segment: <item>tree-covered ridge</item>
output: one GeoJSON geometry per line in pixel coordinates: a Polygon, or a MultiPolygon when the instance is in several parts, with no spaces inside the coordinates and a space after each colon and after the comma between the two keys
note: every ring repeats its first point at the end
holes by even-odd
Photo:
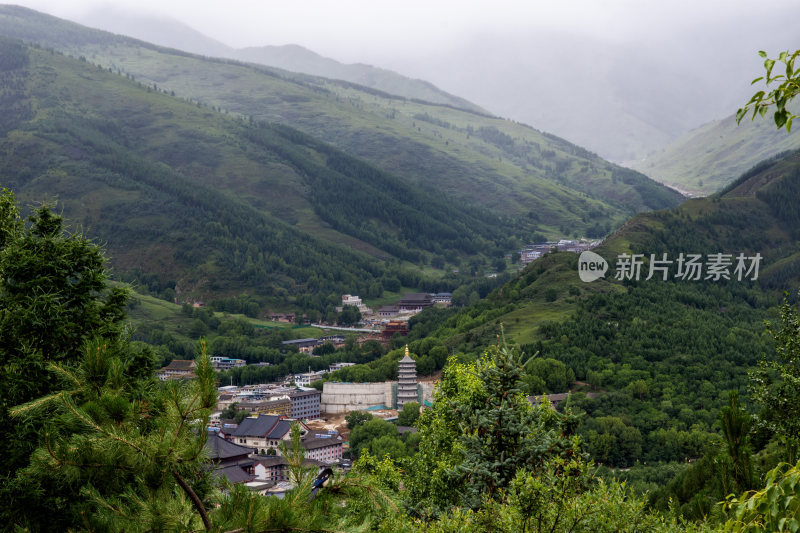
{"type": "Polygon", "coordinates": [[[416,263],[457,264],[471,255],[496,257],[515,245],[525,226],[512,219],[429,193],[286,126],[246,123],[207,108],[182,101],[77,60],[4,40],[2,45],[9,70],[4,93],[9,131],[1,144],[0,182],[15,188],[22,199],[58,199],[68,217],[82,225],[87,232],[107,242],[117,274],[130,279],[158,272],[160,285],[197,295],[251,292],[283,306],[299,297],[302,309],[324,311],[331,293],[382,294],[384,280],[402,278],[419,287],[419,275],[407,275],[370,257],[402,259],[416,263]]]}
{"type": "Polygon", "coordinates": [[[577,254],[549,254],[533,263],[507,284],[494,291],[485,299],[447,318],[438,331],[422,326],[426,334],[448,340],[450,345],[474,349],[489,342],[502,321],[509,336],[524,345],[536,340],[541,323],[574,314],[579,302],[625,293],[633,286],[661,291],[665,290],[659,271],[655,279],[646,283],[652,255],[658,260],[665,254],[670,262],[667,284],[676,284],[676,291],[698,292],[698,301],[706,300],[708,294],[723,294],[752,306],[775,305],[784,291],[797,286],[800,268],[797,258],[800,249],[791,206],[800,201],[800,192],[797,188],[797,173],[800,168],[800,155],[795,152],[755,167],[719,194],[705,199],[691,199],[676,209],[636,215],[594,250],[610,263],[605,278],[591,283],[582,283],[577,276],[577,254]],[[750,258],[761,255],[757,279],[736,280],[715,282],[706,279],[696,283],[675,279],[678,256],[682,254],[700,254],[705,262],[709,254],[723,253],[731,255],[730,275],[733,271],[738,253],[750,258]],[[641,254],[641,284],[617,280],[617,258],[622,254],[641,254]],[[769,296],[759,295],[757,289],[766,289],[769,296]]]}
{"type": "Polygon", "coordinates": [[[0,17],[1,33],[79,56],[181,96],[254,119],[287,124],[328,143],[383,170],[406,177],[420,189],[431,195],[445,194],[459,204],[482,205],[495,213],[517,217],[532,233],[537,230],[550,234],[586,233],[591,227],[598,236],[636,211],[675,206],[681,199],[680,195],[636,173],[611,164],[566,141],[519,124],[458,109],[384,95],[360,86],[229,61],[198,57],[93,30],[77,37],[83,27],[33,12],[6,9],[0,17]],[[433,117],[418,121],[414,116],[433,117]]]}

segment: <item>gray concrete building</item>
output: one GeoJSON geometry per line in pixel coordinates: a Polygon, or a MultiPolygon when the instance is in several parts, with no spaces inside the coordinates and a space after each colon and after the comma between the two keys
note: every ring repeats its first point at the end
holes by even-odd
{"type": "Polygon", "coordinates": [[[291,401],[291,417],[297,419],[316,419],[320,417],[322,392],[315,390],[303,390],[297,389],[289,393],[289,397],[291,401]]]}

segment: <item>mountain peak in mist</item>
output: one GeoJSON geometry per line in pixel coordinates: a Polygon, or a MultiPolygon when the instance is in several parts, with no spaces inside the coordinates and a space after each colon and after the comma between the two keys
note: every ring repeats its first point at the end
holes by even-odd
{"type": "Polygon", "coordinates": [[[185,24],[172,18],[138,13],[110,5],[101,8],[97,8],[76,19],[75,22],[91,27],[131,37],[155,44],[208,56],[228,57],[233,49],[222,43],[207,36],[185,24]]]}

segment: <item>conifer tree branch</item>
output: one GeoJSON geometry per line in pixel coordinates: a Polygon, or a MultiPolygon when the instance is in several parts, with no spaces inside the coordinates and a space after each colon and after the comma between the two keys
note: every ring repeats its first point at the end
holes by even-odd
{"type": "Polygon", "coordinates": [[[76,387],[80,388],[81,384],[80,380],[72,373],[65,368],[59,365],[51,363],[46,366],[47,370],[58,374],[62,377],[66,378],[73,383],[76,387]]]}
{"type": "Polygon", "coordinates": [[[9,414],[13,417],[22,416],[32,411],[34,411],[51,403],[59,399],[62,393],[57,393],[42,397],[27,403],[13,407],[9,410],[9,414]]]}
{"type": "MultiPolygon", "coordinates": [[[[45,436],[45,448],[49,456],[55,461],[58,466],[72,466],[80,468],[109,468],[110,465],[106,463],[80,463],[68,460],[63,456],[58,455],[52,447],[51,441],[49,432],[45,436]]],[[[114,464],[113,467],[116,470],[123,470],[131,472],[135,470],[126,465],[114,464]]]]}
{"type": "Polygon", "coordinates": [[[207,512],[202,502],[197,494],[173,466],[170,470],[173,477],[189,497],[200,515],[204,525],[207,531],[212,531],[212,525],[207,512]]]}
{"type": "Polygon", "coordinates": [[[111,439],[126,445],[134,449],[146,457],[150,457],[150,455],[143,449],[135,443],[118,436],[104,429],[96,423],[89,417],[72,404],[63,392],[58,394],[61,397],[62,401],[73,414],[89,427],[111,439]]]}

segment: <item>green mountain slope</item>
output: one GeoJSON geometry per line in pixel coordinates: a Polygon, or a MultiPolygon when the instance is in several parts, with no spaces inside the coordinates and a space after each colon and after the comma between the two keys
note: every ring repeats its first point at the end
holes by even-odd
{"type": "Polygon", "coordinates": [[[484,109],[462,98],[450,94],[423,80],[409,78],[388,70],[364,64],[344,64],[297,45],[255,47],[233,50],[223,56],[250,62],[275,67],[289,71],[342,80],[391,94],[413,99],[460,108],[469,111],[488,114],[484,109]]]}
{"type": "Polygon", "coordinates": [[[323,308],[329,295],[347,292],[369,294],[371,285],[390,273],[376,258],[425,263],[436,253],[450,261],[507,247],[524,231],[513,219],[497,217],[479,207],[424,193],[402,179],[388,174],[287,126],[254,124],[166,95],[89,63],[3,39],[0,43],[0,83],[0,184],[12,188],[23,202],[57,200],[67,219],[77,222],[87,234],[107,242],[114,267],[122,277],[156,272],[162,284],[177,283],[177,291],[203,296],[248,290],[284,306],[304,296],[303,307],[323,308]]]}
{"type": "Polygon", "coordinates": [[[127,36],[158,45],[205,56],[230,58],[275,67],[289,71],[342,80],[406,98],[424,100],[432,103],[448,105],[483,113],[488,113],[478,106],[464,99],[448,93],[426,81],[407,77],[392,71],[365,64],[345,64],[318,54],[302,46],[291,44],[280,46],[261,46],[238,49],[230,47],[203,34],[176,20],[139,14],[105,4],[75,21],[87,26],[127,36]]]}
{"type": "MultiPolygon", "coordinates": [[[[758,279],[745,284],[749,290],[769,295],[776,302],[782,293],[800,285],[800,221],[795,207],[800,200],[800,151],[761,162],[715,196],[689,200],[676,209],[638,214],[611,235],[595,251],[609,262],[609,270],[604,279],[585,284],[578,277],[578,254],[564,253],[550,254],[531,264],[513,281],[473,309],[465,309],[462,315],[471,317],[469,321],[460,316],[451,321],[459,326],[440,335],[451,338],[453,343],[469,341],[466,346],[477,346],[492,338],[501,323],[505,324],[506,334],[524,345],[539,340],[541,323],[567,318],[578,309],[580,302],[597,294],[625,294],[631,286],[648,287],[674,283],[677,266],[673,261],[668,282],[660,281],[661,271],[654,272],[656,279],[637,284],[616,279],[615,265],[619,254],[643,253],[642,280],[649,274],[650,253],[659,258],[665,252],[674,262],[680,254],[744,253],[748,258],[759,252],[762,257],[758,279]],[[489,311],[481,320],[480,314],[489,311]]],[[[696,284],[705,291],[717,286],[733,287],[735,281],[701,281],[696,284]]]]}
{"type": "Polygon", "coordinates": [[[521,219],[533,231],[549,234],[601,234],[634,212],[673,206],[681,200],[680,195],[635,172],[611,164],[563,140],[519,124],[454,108],[409,100],[345,82],[329,80],[224,60],[213,60],[166,49],[73,24],[22,8],[0,7],[0,34],[29,40],[96,62],[147,84],[247,117],[291,125],[385,170],[405,177],[430,196],[445,193],[459,201],[481,205],[491,210],[521,219]]]}
{"type": "Polygon", "coordinates": [[[737,126],[734,116],[706,124],[688,133],[662,150],[643,160],[631,162],[632,167],[659,181],[696,195],[706,195],[720,190],[758,162],[783,152],[800,148],[800,136],[796,132],[788,136],[784,131],[776,129],[772,120],[759,117],[753,121],[747,118],[737,126]]]}

